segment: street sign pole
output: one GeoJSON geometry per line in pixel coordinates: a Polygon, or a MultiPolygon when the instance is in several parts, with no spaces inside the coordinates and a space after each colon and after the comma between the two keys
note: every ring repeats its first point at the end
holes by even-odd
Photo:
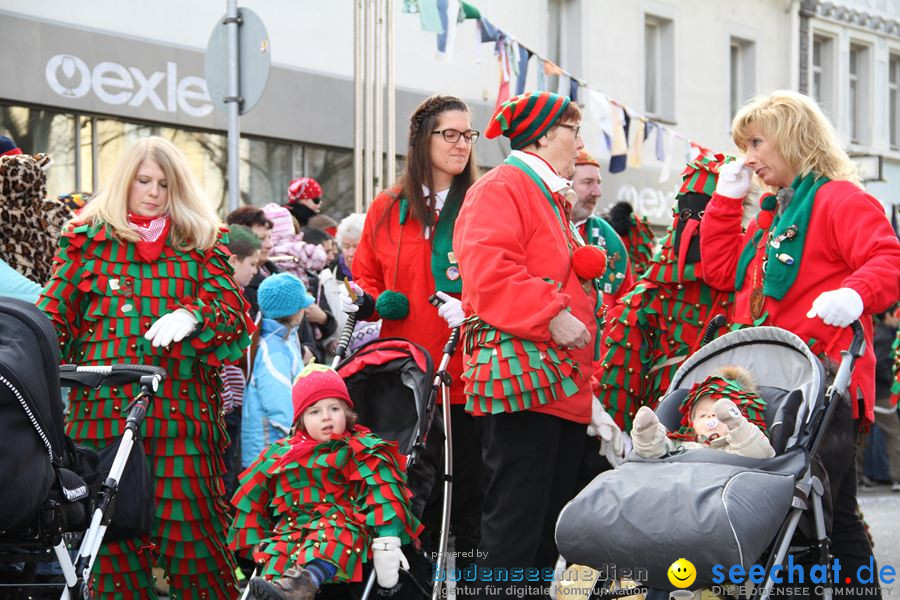
{"type": "Polygon", "coordinates": [[[239,154],[240,133],[239,128],[239,117],[241,100],[239,90],[239,60],[238,31],[240,24],[237,8],[237,0],[227,0],[227,12],[225,22],[227,34],[228,58],[228,71],[227,96],[225,100],[228,106],[227,152],[228,156],[227,168],[228,176],[228,208],[230,212],[240,207],[239,154]]]}

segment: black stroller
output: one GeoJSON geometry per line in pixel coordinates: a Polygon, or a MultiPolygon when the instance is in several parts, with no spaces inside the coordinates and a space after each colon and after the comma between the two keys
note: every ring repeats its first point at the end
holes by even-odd
{"type": "MultiPolygon", "coordinates": [[[[154,393],[166,376],[165,369],[140,365],[114,365],[107,367],[59,366],[59,348],[56,334],[48,318],[32,304],[4,297],[0,303],[0,432],[6,449],[0,454],[0,593],[0,597],[34,597],[37,591],[53,590],[64,599],[90,597],[89,574],[115,510],[114,499],[127,464],[126,478],[140,479],[148,474],[138,461],[129,461],[132,447],[154,393]],[[99,454],[74,445],[64,434],[61,388],[110,386],[139,382],[142,389],[131,405],[126,430],[118,444],[99,454]],[[58,561],[65,583],[45,585],[35,584],[35,563],[58,561]],[[73,560],[68,549],[78,546],[73,560]]],[[[138,508],[123,518],[153,523],[152,493],[148,501],[128,499],[129,508],[138,508]]]]}
{"type": "MultiPolygon", "coordinates": [[[[640,582],[656,590],[676,591],[667,574],[671,564],[681,557],[688,559],[696,569],[696,581],[688,587],[696,590],[716,584],[713,566],[741,565],[745,570],[756,564],[765,565],[765,580],[740,595],[767,600],[773,588],[772,566],[783,565],[788,554],[825,567],[827,574],[831,559],[823,501],[828,494],[812,459],[817,455],[837,403],[846,395],[854,362],[864,351],[863,327],[856,321],[852,346],[846,351],[832,385],[824,393],[824,368],[798,336],[776,327],[756,327],[728,333],[698,350],[678,369],[668,391],[655,412],[670,432],[678,428],[681,417],[678,408],[691,386],[724,365],[741,365],[755,375],[766,406],[766,422],[776,456],[770,459],[752,459],[710,449],[687,450],[659,459],[642,459],[633,455],[615,470],[601,474],[561,511],[555,536],[562,555],[571,562],[607,571],[617,565],[638,571],[640,582]],[[799,526],[809,541],[792,547],[799,526]]],[[[831,586],[822,585],[824,597],[831,597],[831,586]]]]}

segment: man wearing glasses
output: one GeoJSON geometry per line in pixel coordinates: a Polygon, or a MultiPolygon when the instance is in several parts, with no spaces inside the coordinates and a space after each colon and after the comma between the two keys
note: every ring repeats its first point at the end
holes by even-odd
{"type": "MultiPolygon", "coordinates": [[[[574,496],[577,474],[591,416],[592,399],[589,381],[597,331],[597,294],[593,286],[585,284],[574,271],[571,256],[577,245],[571,225],[570,179],[575,174],[575,159],[584,144],[579,134],[581,111],[570,99],[547,92],[534,92],[513,98],[498,108],[487,130],[486,137],[508,136],[513,150],[504,163],[487,173],[468,191],[457,221],[454,241],[463,280],[462,302],[467,318],[463,326],[464,374],[467,410],[477,418],[486,476],[478,580],[496,582],[514,569],[553,568],[558,554],[554,540],[555,521],[563,505],[574,496]]],[[[504,587],[500,595],[523,597],[549,585],[547,577],[536,583],[508,583],[485,583],[504,587]]],[[[499,594],[482,586],[483,597],[499,594]]]]}

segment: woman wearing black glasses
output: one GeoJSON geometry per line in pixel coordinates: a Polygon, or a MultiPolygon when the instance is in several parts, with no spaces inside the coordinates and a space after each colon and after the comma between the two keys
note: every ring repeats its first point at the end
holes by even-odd
{"type": "MultiPolygon", "coordinates": [[[[464,319],[459,297],[463,285],[452,246],[455,221],[466,192],[478,176],[473,146],[480,134],[471,127],[469,107],[458,97],[437,95],[428,98],[417,107],[410,120],[408,153],[404,172],[395,184],[378,195],[371,203],[352,265],[354,280],[370,298],[359,312],[359,318],[371,320],[382,318],[381,337],[401,337],[419,344],[428,350],[437,366],[451,329],[464,319]],[[429,303],[429,298],[436,291],[445,302],[439,310],[429,303]],[[364,313],[372,304],[371,299],[375,299],[375,315],[370,317],[364,313]]],[[[472,556],[480,538],[480,520],[482,493],[481,458],[473,418],[464,411],[461,352],[456,352],[447,369],[454,379],[451,388],[454,476],[451,531],[456,536],[457,568],[467,567],[465,556],[472,556]]],[[[433,517],[430,505],[424,520],[434,548],[438,545],[440,502],[435,502],[433,517]]],[[[358,307],[345,300],[345,311],[354,312],[358,307]]]]}

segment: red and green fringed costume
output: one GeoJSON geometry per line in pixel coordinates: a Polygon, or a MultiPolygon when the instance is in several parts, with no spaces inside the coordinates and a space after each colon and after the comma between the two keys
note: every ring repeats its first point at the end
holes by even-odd
{"type": "MultiPolygon", "coordinates": [[[[62,360],[86,366],[128,362],[164,367],[169,372],[149,408],[142,430],[144,448],[155,479],[156,523],[153,536],[104,544],[94,568],[93,589],[100,598],[151,598],[155,596],[151,570],[158,560],[167,572],[173,598],[233,598],[235,591],[234,564],[225,544],[228,508],[224,498],[222,451],[228,442],[222,415],[220,365],[240,358],[253,327],[246,313],[247,306],[231,276],[223,236],[210,251],[179,251],[166,243],[155,262],[142,262],[135,244],[112,238],[104,225],[73,224],[62,233],[51,279],[37,304],[52,320],[59,335],[62,360]],[[194,334],[165,348],[153,348],[143,335],[157,318],[179,308],[188,309],[200,322],[194,334]]],[[[67,418],[67,433],[81,444],[99,448],[115,443],[124,431],[127,404],[138,391],[138,384],[73,392],[67,418]]]]}
{"type": "Polygon", "coordinates": [[[352,430],[321,443],[309,439],[302,430],[270,446],[257,461],[241,474],[239,487],[232,501],[237,510],[229,535],[229,544],[234,549],[259,547],[252,556],[261,565],[261,575],[275,579],[295,565],[301,567],[315,559],[326,560],[337,567],[336,581],[362,581],[362,564],[370,559],[370,544],[375,537],[398,536],[404,544],[416,538],[422,527],[410,510],[411,495],[395,444],[383,440],[358,424],[352,430]]]}
{"type": "Polygon", "coordinates": [[[718,169],[725,159],[722,155],[700,157],[685,168],[673,224],[669,229],[660,249],[631,292],[609,311],[601,340],[605,353],[595,374],[599,385],[597,394],[602,404],[623,430],[630,431],[635,413],[640,407],[646,405],[654,408],[681,362],[699,347],[705,325],[714,315],[723,314],[730,318],[733,294],[712,288],[704,282],[701,261],[690,261],[692,243],[696,248],[700,206],[707,201],[714,190],[718,169]],[[686,207],[690,203],[698,203],[692,208],[686,207]]]}
{"type": "Polygon", "coordinates": [[[629,255],[631,269],[635,278],[640,277],[650,266],[654,254],[655,244],[655,237],[646,218],[631,214],[631,223],[627,236],[621,238],[629,255]]]}
{"type": "Polygon", "coordinates": [[[589,423],[591,399],[590,380],[595,351],[593,342],[581,348],[563,349],[552,341],[548,324],[562,310],[568,310],[589,329],[592,341],[596,339],[596,324],[603,307],[593,283],[583,283],[573,267],[572,253],[580,245],[570,224],[566,200],[559,192],[551,192],[538,174],[514,153],[502,165],[484,176],[470,189],[456,223],[454,245],[464,280],[462,298],[467,317],[462,329],[466,410],[475,416],[531,410],[578,423],[589,423]]]}

